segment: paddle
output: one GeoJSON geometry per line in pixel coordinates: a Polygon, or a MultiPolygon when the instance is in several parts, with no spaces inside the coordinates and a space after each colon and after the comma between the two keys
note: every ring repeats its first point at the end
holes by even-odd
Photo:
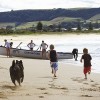
{"type": "Polygon", "coordinates": [[[40,46],[36,49],[37,52],[38,50],[40,47],[40,46]]]}
{"type": "Polygon", "coordinates": [[[20,44],[15,48],[17,49],[22,43],[21,41],[20,44]]]}

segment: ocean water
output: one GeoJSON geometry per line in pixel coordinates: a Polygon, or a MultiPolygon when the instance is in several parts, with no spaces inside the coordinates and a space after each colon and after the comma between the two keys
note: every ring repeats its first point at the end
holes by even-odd
{"type": "MultiPolygon", "coordinates": [[[[88,48],[89,53],[92,57],[92,72],[100,73],[100,63],[99,65],[100,61],[100,35],[78,35],[76,36],[67,36],[69,37],[65,36],[67,37],[60,36],[62,37],[52,38],[50,36],[49,40],[48,38],[44,40],[48,45],[53,44],[55,45],[55,50],[57,50],[59,52],[72,52],[73,48],[78,48],[79,53],[78,57],[78,61],[76,61],[73,59],[65,59],[59,60],[59,62],[68,64],[72,64],[77,66],[77,65],[81,67],[83,67],[83,63],[80,62],[81,57],[83,52],[83,48],[88,48]]],[[[37,45],[34,49],[36,50],[39,46],[41,42],[41,40],[37,40],[36,43],[37,45]]],[[[28,49],[27,48],[27,45],[26,47],[24,43],[24,48],[28,49]]],[[[48,49],[49,51],[49,48],[48,49]]]]}
{"type": "MultiPolygon", "coordinates": [[[[99,73],[100,73],[100,35],[96,35],[92,34],[94,35],[90,34],[92,35],[80,35],[62,36],[62,35],[58,37],[56,35],[56,39],[55,37],[42,38],[41,40],[39,39],[35,39],[34,41],[36,45],[36,48],[35,46],[34,50],[38,50],[36,49],[40,46],[42,39],[49,45],[52,44],[54,44],[55,48],[56,51],[61,52],[72,52],[73,48],[78,48],[79,53],[78,57],[78,61],[76,61],[73,59],[63,59],[58,61],[61,63],[72,64],[78,66],[83,67],[83,63],[80,62],[80,58],[81,58],[83,52],[83,48],[88,48],[89,53],[92,57],[92,72],[99,73]]],[[[27,47],[27,43],[30,41],[28,40],[26,41],[24,41],[19,48],[24,49],[30,49],[27,47]]],[[[19,41],[18,43],[18,41],[14,43],[14,47],[15,47],[21,42],[19,41]]],[[[46,49],[49,50],[49,49],[50,48],[46,49]]]]}

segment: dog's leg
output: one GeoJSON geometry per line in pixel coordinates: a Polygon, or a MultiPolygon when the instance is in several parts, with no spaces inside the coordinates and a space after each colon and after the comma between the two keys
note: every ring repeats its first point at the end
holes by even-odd
{"type": "Polygon", "coordinates": [[[15,80],[13,79],[12,81],[15,86],[16,86],[15,80]]]}
{"type": "Polygon", "coordinates": [[[20,77],[17,81],[19,84],[19,86],[21,86],[20,77]]]}
{"type": "Polygon", "coordinates": [[[24,77],[24,72],[22,70],[21,82],[22,84],[24,77]]]}

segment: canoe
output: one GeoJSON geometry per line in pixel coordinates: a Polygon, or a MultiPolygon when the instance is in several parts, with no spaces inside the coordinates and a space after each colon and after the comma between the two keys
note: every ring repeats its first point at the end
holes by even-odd
{"type": "MultiPolygon", "coordinates": [[[[10,52],[11,56],[19,57],[23,57],[37,59],[42,59],[41,51],[32,51],[24,49],[21,49],[11,48],[10,52]]],[[[64,52],[57,52],[58,58],[59,59],[72,59],[73,57],[72,53],[64,52]]],[[[5,57],[7,53],[6,52],[6,48],[1,46],[0,47],[0,55],[5,55],[5,57]]],[[[46,52],[46,60],[48,57],[48,52],[46,52]]]]}

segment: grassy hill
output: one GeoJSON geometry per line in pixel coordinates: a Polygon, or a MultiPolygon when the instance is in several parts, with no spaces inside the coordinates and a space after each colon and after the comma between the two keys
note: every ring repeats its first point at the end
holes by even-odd
{"type": "Polygon", "coordinates": [[[87,20],[96,21],[98,20],[100,23],[100,14],[98,14],[94,16],[87,20]]]}
{"type": "MultiPolygon", "coordinates": [[[[66,22],[76,22],[80,19],[80,20],[84,20],[80,18],[75,18],[65,17],[59,17],[57,18],[52,19],[54,20],[46,21],[41,21],[43,25],[48,25],[46,26],[55,24],[58,25],[59,23],[66,22]]],[[[32,25],[36,26],[39,21],[35,21],[33,22],[27,22],[20,25],[15,28],[19,29],[23,29],[28,28],[34,26],[32,25]]]]}
{"type": "Polygon", "coordinates": [[[16,23],[2,23],[4,22],[0,23],[0,28],[8,26],[13,26],[14,28],[15,24],[16,23]]]}
{"type": "MultiPolygon", "coordinates": [[[[83,21],[85,21],[81,18],[77,18],[65,17],[59,17],[55,18],[49,21],[41,21],[43,25],[47,25],[47,26],[55,24],[58,25],[59,23],[66,22],[77,22],[78,20],[83,21]]],[[[16,26],[16,29],[24,29],[34,26],[36,26],[39,21],[36,21],[32,22],[28,22],[20,23],[20,24],[16,26]]],[[[15,27],[15,25],[17,23],[0,23],[0,27],[4,27],[9,26],[15,27]]],[[[100,14],[94,16],[88,20],[87,21],[93,20],[91,21],[96,22],[96,20],[99,20],[98,22],[100,23],[100,22],[99,17],[100,19],[100,14]]]]}

